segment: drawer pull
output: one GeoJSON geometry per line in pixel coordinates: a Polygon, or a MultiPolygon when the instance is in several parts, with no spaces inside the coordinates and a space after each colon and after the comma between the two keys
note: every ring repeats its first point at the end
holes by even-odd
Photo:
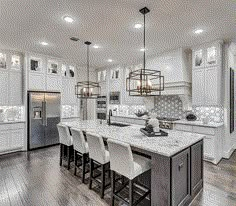
{"type": "Polygon", "coordinates": [[[181,170],[181,169],[184,165],[183,161],[182,163],[179,164],[179,170],[181,170]]]}

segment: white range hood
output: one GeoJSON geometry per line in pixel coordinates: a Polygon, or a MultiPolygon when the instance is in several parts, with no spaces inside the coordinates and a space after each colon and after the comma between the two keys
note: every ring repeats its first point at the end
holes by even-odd
{"type": "Polygon", "coordinates": [[[179,96],[181,100],[183,105],[183,109],[184,111],[191,110],[192,108],[192,92],[191,83],[182,81],[183,82],[165,83],[165,87],[163,93],[162,91],[161,95],[177,95],[179,96]]]}

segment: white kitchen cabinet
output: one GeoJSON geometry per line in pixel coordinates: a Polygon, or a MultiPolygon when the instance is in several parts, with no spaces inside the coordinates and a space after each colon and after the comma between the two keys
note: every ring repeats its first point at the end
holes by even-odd
{"type": "Polygon", "coordinates": [[[193,49],[192,72],[192,97],[193,101],[192,104],[196,106],[218,106],[222,104],[221,86],[222,80],[222,45],[221,47],[222,41],[217,41],[219,42],[210,43],[203,45],[193,49]]]}
{"type": "Polygon", "coordinates": [[[221,160],[222,156],[222,135],[223,127],[213,127],[201,126],[185,124],[175,123],[175,125],[174,129],[179,131],[190,132],[194,133],[199,134],[205,135],[204,140],[204,160],[209,161],[215,164],[216,164],[221,160]]]}
{"type": "Polygon", "coordinates": [[[0,95],[1,93],[0,98],[0,105],[4,106],[8,105],[8,72],[4,70],[5,71],[1,71],[0,69],[0,95]]]}
{"type": "Polygon", "coordinates": [[[192,82],[192,100],[194,105],[204,105],[205,101],[205,73],[204,69],[195,69],[197,70],[193,70],[192,75],[193,75],[192,82]]]}
{"type": "Polygon", "coordinates": [[[209,68],[194,69],[192,75],[193,75],[192,82],[192,89],[193,105],[198,106],[217,106],[221,104],[221,71],[220,67],[207,67],[209,68]]]}
{"type": "Polygon", "coordinates": [[[205,105],[217,105],[221,104],[221,86],[222,88],[221,81],[221,72],[219,67],[209,67],[205,69],[205,105]]]}
{"type": "Polygon", "coordinates": [[[77,98],[75,94],[75,88],[76,82],[74,78],[63,78],[62,81],[62,89],[61,93],[62,99],[62,105],[69,105],[76,104],[77,102],[77,98]]]}
{"type": "Polygon", "coordinates": [[[29,72],[28,83],[28,90],[34,90],[45,91],[46,89],[46,81],[44,73],[36,72],[29,72]]]}
{"type": "Polygon", "coordinates": [[[56,91],[60,92],[62,88],[62,77],[59,75],[55,75],[51,74],[53,75],[48,74],[47,77],[47,91],[56,91]]]}
{"type": "Polygon", "coordinates": [[[12,71],[10,71],[9,74],[9,84],[8,82],[9,88],[9,93],[8,95],[9,101],[8,105],[15,106],[24,104],[23,103],[23,85],[22,72],[12,71]]]}
{"type": "Polygon", "coordinates": [[[25,132],[25,124],[23,123],[13,123],[11,124],[0,124],[0,154],[9,152],[14,151],[19,151],[23,149],[24,140],[25,132]]]}

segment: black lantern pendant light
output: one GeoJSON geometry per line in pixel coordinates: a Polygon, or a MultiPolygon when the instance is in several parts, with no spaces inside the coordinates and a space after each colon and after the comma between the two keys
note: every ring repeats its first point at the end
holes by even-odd
{"type": "Polygon", "coordinates": [[[87,46],[87,81],[85,81],[77,82],[77,83],[75,87],[75,95],[78,97],[76,98],[93,99],[98,98],[96,97],[100,95],[101,88],[97,82],[95,82],[89,81],[89,47],[91,44],[91,42],[86,41],[85,43],[87,46]]]}
{"type": "Polygon", "coordinates": [[[126,80],[126,89],[129,93],[130,96],[159,96],[164,89],[164,76],[162,76],[160,71],[148,69],[146,69],[146,44],[145,39],[146,41],[145,26],[145,15],[151,11],[146,7],[145,7],[139,10],[144,16],[144,51],[143,68],[138,70],[133,71],[129,73],[129,76],[126,80]]]}

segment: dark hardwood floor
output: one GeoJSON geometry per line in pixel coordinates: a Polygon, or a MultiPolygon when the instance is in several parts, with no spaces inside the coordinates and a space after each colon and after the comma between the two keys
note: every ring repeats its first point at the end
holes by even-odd
{"type": "MultiPolygon", "coordinates": [[[[73,205],[82,206],[84,205],[105,206],[109,205],[110,201],[109,189],[105,193],[105,199],[101,201],[98,188],[94,184],[94,188],[92,191],[88,189],[88,184],[81,184],[81,178],[74,176],[72,167],[69,172],[65,167],[59,167],[59,146],[55,146],[48,148],[32,151],[27,153],[23,152],[4,155],[0,156],[0,205],[18,205],[43,206],[47,205],[54,206],[54,205],[69,206],[73,205]]],[[[191,205],[194,206],[198,205],[203,206],[236,206],[236,151],[229,160],[222,160],[217,166],[210,163],[204,163],[204,189],[195,199],[191,205]]],[[[145,206],[149,204],[147,201],[140,204],[145,206]]],[[[116,205],[123,205],[122,203],[116,202],[116,205]]]]}

